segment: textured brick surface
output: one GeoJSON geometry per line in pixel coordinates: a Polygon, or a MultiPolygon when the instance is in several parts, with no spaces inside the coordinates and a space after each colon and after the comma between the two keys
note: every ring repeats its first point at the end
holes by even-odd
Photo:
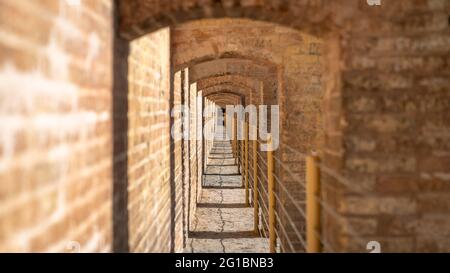
{"type": "Polygon", "coordinates": [[[174,175],[174,183],[179,182],[176,173],[177,169],[171,174],[170,155],[170,120],[168,115],[169,111],[170,85],[170,57],[169,53],[170,33],[167,28],[133,41],[130,45],[128,82],[129,80],[128,101],[128,190],[129,236],[130,251],[137,252],[148,252],[155,251],[170,252],[172,236],[171,232],[172,228],[178,230],[172,210],[172,198],[176,198],[177,185],[171,187],[171,175],[174,175]]]}
{"type": "MultiPolygon", "coordinates": [[[[234,104],[230,93],[242,96],[245,104],[278,104],[281,108],[281,148],[278,155],[280,161],[290,166],[301,165],[304,159],[284,148],[282,143],[289,143],[290,147],[302,152],[307,152],[323,144],[323,130],[321,116],[321,103],[323,99],[322,82],[322,46],[320,40],[291,29],[247,20],[210,20],[188,23],[176,28],[173,43],[173,61],[175,67],[191,67],[190,81],[198,83],[198,88],[206,95],[211,94],[211,98],[219,105],[234,104]]],[[[277,176],[284,181],[287,190],[294,193],[296,202],[303,200],[304,191],[292,177],[279,167],[277,176]]],[[[279,196],[289,211],[297,212],[291,200],[285,197],[286,193],[280,190],[279,196]]],[[[290,239],[294,238],[292,227],[287,224],[286,214],[280,209],[279,213],[290,239]]],[[[296,167],[296,175],[304,177],[304,169],[296,167]]],[[[305,221],[297,217],[296,221],[298,226],[302,226],[305,221]]]]}
{"type": "MultiPolygon", "coordinates": [[[[93,251],[169,252],[185,248],[187,231],[196,225],[194,217],[202,192],[201,184],[205,161],[212,143],[195,138],[182,141],[170,141],[171,124],[178,133],[185,127],[192,136],[201,136],[199,128],[203,122],[196,96],[206,96],[205,104],[279,104],[281,108],[281,144],[277,153],[276,174],[287,190],[277,186],[277,212],[284,231],[278,227],[283,251],[291,251],[286,241],[293,241],[295,250],[303,248],[289,224],[293,222],[303,232],[304,220],[299,214],[295,202],[289,201],[289,193],[303,206],[304,188],[282,166],[287,167],[304,180],[304,157],[299,153],[317,151],[322,160],[323,200],[336,214],[323,211],[323,235],[328,251],[365,251],[364,241],[378,240],[386,251],[449,251],[450,136],[449,25],[450,2],[446,0],[407,0],[385,1],[378,7],[371,7],[363,0],[300,0],[284,1],[266,0],[208,1],[192,0],[152,1],[142,0],[118,1],[117,12],[111,0],[81,1],[81,5],[69,6],[66,0],[13,1],[2,0],[0,8],[0,251],[93,251]],[[180,124],[181,114],[170,119],[170,106],[189,104],[188,123],[180,124]]],[[[260,153],[261,201],[266,200],[265,153],[260,153]]],[[[262,222],[268,218],[262,207],[262,222]]]]}
{"type": "Polygon", "coordinates": [[[110,251],[112,247],[112,135],[112,93],[112,2],[105,0],[97,1],[78,7],[71,7],[64,1],[5,1],[0,2],[0,200],[0,251],[39,252],[49,251],[68,252],[78,249],[82,251],[110,251]]]}

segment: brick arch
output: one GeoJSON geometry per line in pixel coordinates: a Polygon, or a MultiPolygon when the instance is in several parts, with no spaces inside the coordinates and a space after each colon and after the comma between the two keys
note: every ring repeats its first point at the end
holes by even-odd
{"type": "Polygon", "coordinates": [[[278,95],[278,67],[274,65],[269,66],[260,64],[248,59],[241,59],[228,58],[224,59],[221,59],[199,63],[190,68],[190,83],[198,82],[217,77],[238,76],[252,79],[253,82],[258,81],[262,83],[263,89],[263,101],[276,104],[278,95]]]}
{"type": "Polygon", "coordinates": [[[243,101],[243,104],[252,102],[252,98],[255,97],[254,90],[241,86],[234,84],[218,84],[220,85],[216,85],[205,88],[198,91],[202,91],[202,95],[206,97],[207,96],[211,94],[216,94],[222,92],[222,90],[236,94],[242,97],[243,98],[242,103],[243,101]]]}
{"type": "Polygon", "coordinates": [[[225,75],[223,76],[214,76],[197,82],[197,88],[200,89],[208,88],[209,87],[220,84],[226,84],[230,83],[235,84],[239,86],[244,86],[245,88],[249,88],[255,90],[257,90],[261,88],[262,82],[259,80],[253,78],[247,77],[240,75],[225,75]]]}
{"type": "MultiPolygon", "coordinates": [[[[328,180],[324,182],[326,203],[339,213],[338,217],[324,217],[325,242],[329,251],[365,251],[365,246],[356,245],[349,228],[353,225],[368,240],[380,240],[383,252],[411,251],[450,252],[449,219],[450,113],[448,109],[450,79],[448,75],[448,15],[450,0],[408,0],[386,1],[379,7],[371,7],[363,0],[146,0],[82,1],[78,8],[62,1],[9,1],[2,8],[2,28],[9,33],[1,36],[2,57],[2,78],[9,77],[1,92],[7,100],[1,102],[1,118],[15,122],[2,122],[1,195],[5,189],[8,197],[0,199],[1,219],[0,251],[65,251],[67,240],[80,239],[80,243],[95,251],[121,250],[135,252],[171,251],[172,235],[176,222],[166,229],[174,207],[171,202],[171,179],[177,177],[169,171],[173,157],[169,134],[171,120],[168,112],[171,102],[178,103],[179,94],[170,96],[170,32],[165,30],[131,46],[130,56],[126,45],[112,45],[114,2],[121,5],[121,34],[132,39],[163,26],[209,17],[242,17],[277,22],[307,32],[310,26],[322,34],[331,28],[333,36],[327,38],[324,54],[330,67],[323,73],[329,93],[326,147],[322,163],[350,180],[351,192],[336,187],[338,181],[328,180]],[[349,22],[335,20],[337,15],[349,16],[356,3],[365,13],[349,22]],[[67,199],[64,211],[41,205],[65,195],[67,199]],[[7,19],[16,14],[25,14],[37,23],[34,28],[26,27],[27,22],[7,19]],[[354,193],[356,189],[369,188],[370,195],[363,198],[354,193]],[[40,190],[32,183],[18,183],[31,178],[49,190],[40,190]],[[347,26],[341,33],[333,30],[334,25],[347,26]],[[77,194],[82,189],[87,194],[77,194]]],[[[318,90],[304,65],[309,63],[295,58],[297,52],[289,48],[286,55],[286,79],[283,86],[287,112],[283,117],[285,132],[296,132],[281,141],[306,153],[310,151],[309,140],[301,137],[315,130],[309,111],[318,90]]],[[[296,158],[282,150],[281,156],[294,166],[296,158]]],[[[184,81],[175,88],[190,91],[189,85],[184,81]]],[[[194,181],[198,173],[188,171],[194,181]]],[[[177,81],[187,78],[185,72],[177,81]]],[[[187,98],[195,106],[195,99],[187,98]]],[[[187,145],[198,145],[191,140],[187,145]]]]}
{"type": "Polygon", "coordinates": [[[215,85],[198,91],[202,91],[202,95],[204,96],[208,96],[210,94],[217,93],[221,91],[222,90],[226,90],[234,93],[244,97],[248,99],[251,95],[252,90],[251,89],[247,89],[243,87],[231,84],[222,84],[218,85],[215,85]]]}
{"type": "Polygon", "coordinates": [[[241,94],[228,90],[222,90],[217,92],[211,93],[205,96],[207,98],[222,107],[224,107],[227,105],[234,105],[243,103],[244,100],[245,102],[245,97],[241,94]]]}
{"type": "Polygon", "coordinates": [[[317,35],[322,35],[336,29],[352,16],[359,0],[347,0],[348,8],[344,11],[336,13],[338,1],[326,1],[320,0],[300,1],[296,0],[276,1],[272,0],[258,1],[235,0],[231,1],[204,1],[200,0],[188,1],[184,0],[160,1],[135,0],[133,1],[119,1],[120,31],[121,35],[128,39],[133,39],[166,26],[172,26],[194,20],[209,18],[246,18],[254,20],[265,21],[287,26],[317,35]]]}
{"type": "Polygon", "coordinates": [[[236,101],[240,103],[243,103],[245,100],[245,96],[237,92],[230,90],[225,89],[221,89],[220,91],[213,92],[206,95],[204,96],[207,98],[211,100],[220,98],[221,97],[229,99],[232,98],[236,101]]]}
{"type": "Polygon", "coordinates": [[[236,88],[242,88],[245,92],[245,93],[249,95],[256,91],[255,89],[247,86],[243,84],[232,82],[224,81],[226,82],[219,82],[215,84],[206,85],[202,85],[202,87],[198,87],[198,90],[215,89],[219,88],[222,86],[228,86],[236,88]]]}
{"type": "MultiPolygon", "coordinates": [[[[202,22],[195,22],[180,26],[175,29],[173,45],[174,55],[173,59],[175,67],[179,69],[185,66],[190,66],[190,80],[194,82],[213,77],[225,77],[231,74],[235,74],[254,79],[262,84],[262,104],[272,105],[277,103],[280,107],[281,119],[280,130],[281,142],[279,153],[286,157],[280,157],[281,161],[301,165],[304,160],[282,146],[288,144],[296,149],[306,153],[313,149],[318,149],[323,134],[321,125],[322,113],[320,103],[322,99],[321,93],[324,89],[319,79],[315,80],[316,75],[321,75],[322,40],[305,34],[291,28],[280,27],[273,24],[242,20],[206,20],[207,24],[202,22]],[[308,130],[308,134],[302,133],[308,130]]],[[[291,191],[299,191],[299,187],[284,170],[280,170],[279,175],[291,191]]],[[[292,208],[293,204],[287,201],[286,206],[292,208]]],[[[283,217],[282,222],[288,222],[283,217]]]]}
{"type": "Polygon", "coordinates": [[[205,95],[205,94],[202,96],[209,97],[217,96],[223,94],[227,94],[232,95],[236,97],[239,97],[239,99],[244,100],[245,98],[246,97],[242,94],[241,93],[230,90],[224,89],[219,90],[221,91],[212,92],[205,95]]]}
{"type": "Polygon", "coordinates": [[[178,70],[194,65],[198,63],[221,58],[233,58],[248,59],[268,65],[275,64],[279,65],[283,64],[286,50],[289,47],[293,47],[300,51],[297,47],[306,41],[306,35],[294,29],[283,27],[270,23],[239,19],[208,19],[210,20],[195,21],[178,26],[173,30],[174,34],[172,40],[173,62],[175,69],[178,70]]]}
{"type": "Polygon", "coordinates": [[[263,80],[270,78],[276,81],[276,77],[278,72],[278,68],[275,64],[269,65],[264,64],[256,62],[254,60],[238,58],[224,58],[220,59],[217,59],[201,62],[194,65],[190,67],[190,83],[196,82],[202,79],[213,76],[220,76],[234,74],[258,79],[263,80]]]}
{"type": "MultiPolygon", "coordinates": [[[[302,138],[298,131],[313,128],[319,132],[320,127],[315,124],[320,118],[321,113],[315,109],[309,112],[306,122],[300,123],[289,117],[293,112],[299,117],[302,113],[304,104],[311,104],[311,98],[316,98],[320,92],[309,92],[311,88],[310,79],[310,72],[315,70],[310,59],[320,59],[320,49],[314,40],[306,37],[301,33],[290,28],[281,28],[273,24],[265,24],[271,26],[270,32],[276,33],[276,37],[270,36],[264,37],[264,30],[249,37],[244,32],[233,36],[242,42],[235,44],[230,41],[220,41],[221,36],[209,30],[206,36],[204,30],[194,36],[193,42],[186,43],[182,40],[176,40],[180,33],[172,34],[172,64],[175,70],[189,68],[189,75],[190,83],[196,83],[208,78],[235,75],[251,78],[258,82],[262,83],[263,97],[264,104],[280,104],[282,119],[281,130],[282,143],[294,143],[296,148],[306,152],[313,147],[315,148],[315,143],[310,139],[317,138],[311,134],[302,138]],[[305,100],[291,100],[289,104],[282,102],[290,95],[294,95],[305,100]],[[274,40],[275,47],[269,42],[274,40]],[[202,41],[203,37],[207,41],[202,41]]],[[[215,95],[216,103],[221,104],[231,103],[222,95],[215,95]]],[[[290,154],[281,145],[280,154],[290,154]]],[[[279,175],[289,184],[291,184],[283,172],[279,175]]],[[[289,163],[295,163],[296,157],[289,155],[285,158],[295,158],[289,163]]],[[[255,27],[255,21],[245,21],[255,27]]],[[[296,185],[290,185],[289,189],[296,190],[296,185]]],[[[229,37],[228,33],[222,36],[229,37]]]]}
{"type": "MultiPolygon", "coordinates": [[[[245,52],[227,50],[220,52],[211,52],[196,50],[195,49],[191,52],[189,51],[185,51],[179,50],[186,55],[180,56],[177,55],[177,51],[180,55],[180,51],[174,50],[174,66],[175,70],[181,70],[187,67],[190,67],[200,63],[222,59],[239,59],[248,60],[252,61],[261,65],[265,65],[270,66],[274,63],[272,59],[266,58],[261,58],[262,54],[258,54],[254,49],[252,53],[250,50],[245,52]]],[[[265,51],[264,53],[269,53],[269,51],[265,51]]]]}

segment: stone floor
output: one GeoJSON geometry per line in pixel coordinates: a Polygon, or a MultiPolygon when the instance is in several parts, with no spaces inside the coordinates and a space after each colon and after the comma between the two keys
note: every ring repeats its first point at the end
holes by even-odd
{"type": "Polygon", "coordinates": [[[187,246],[184,252],[205,253],[266,253],[269,251],[268,244],[268,239],[256,236],[253,232],[253,208],[245,207],[245,192],[242,186],[241,176],[238,172],[238,168],[233,157],[230,142],[226,141],[215,141],[211,154],[208,160],[203,183],[203,189],[201,201],[197,206],[196,223],[195,228],[190,233],[187,246]]]}

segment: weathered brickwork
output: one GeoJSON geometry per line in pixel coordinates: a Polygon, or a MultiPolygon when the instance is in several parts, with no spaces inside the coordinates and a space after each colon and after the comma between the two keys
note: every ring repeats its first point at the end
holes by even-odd
{"type": "MultiPolygon", "coordinates": [[[[196,83],[192,84],[189,84],[189,114],[190,120],[189,129],[190,161],[190,196],[189,205],[190,215],[192,218],[190,222],[190,231],[195,226],[196,222],[194,216],[196,212],[196,204],[200,195],[200,186],[198,183],[199,166],[197,164],[199,160],[198,153],[197,140],[198,134],[197,130],[198,122],[198,111],[197,107],[198,103],[197,96],[197,88],[196,83]]],[[[189,76],[190,78],[190,71],[189,76]]]]}
{"type": "MultiPolygon", "coordinates": [[[[176,0],[168,2],[161,2],[157,1],[149,3],[147,0],[135,0],[132,5],[124,1],[119,3],[120,12],[122,16],[120,29],[123,36],[132,39],[145,34],[156,29],[160,28],[161,24],[166,25],[174,25],[197,19],[230,17],[239,18],[246,18],[282,24],[287,24],[296,29],[300,29],[306,32],[320,34],[333,28],[336,24],[343,25],[344,22],[351,21],[351,16],[358,6],[366,5],[366,1],[352,0],[331,1],[317,0],[292,0],[283,2],[271,0],[239,0],[231,2],[227,2],[215,1],[205,2],[201,0],[176,0]]],[[[407,1],[402,0],[404,5],[408,5],[407,1]]]]}
{"type": "MultiPolygon", "coordinates": [[[[205,104],[205,109],[204,114],[205,112],[204,122],[205,124],[204,129],[206,135],[206,133],[213,137],[216,128],[217,122],[217,113],[216,104],[214,101],[207,97],[206,96],[204,100],[205,104]]],[[[209,158],[210,153],[213,146],[213,142],[214,142],[212,138],[208,138],[207,140],[206,137],[204,143],[205,152],[205,156],[204,154],[205,161],[202,168],[206,168],[206,164],[208,163],[206,159],[209,158]]]]}
{"type": "MultiPolygon", "coordinates": [[[[225,92],[210,94],[209,94],[207,98],[208,98],[212,101],[219,107],[226,109],[227,106],[232,105],[240,105],[241,100],[242,96],[239,94],[229,92],[225,92]]],[[[227,119],[225,118],[224,122],[227,119]]]]}
{"type": "Polygon", "coordinates": [[[171,191],[172,198],[171,203],[173,202],[175,206],[171,217],[174,218],[174,251],[179,252],[183,250],[185,241],[184,236],[186,227],[184,222],[183,195],[184,191],[183,178],[184,173],[183,156],[183,139],[181,136],[183,127],[182,126],[182,121],[183,113],[180,108],[183,102],[182,83],[182,74],[181,71],[175,73],[173,79],[173,94],[172,117],[173,119],[171,124],[172,144],[171,153],[173,157],[171,160],[171,176],[173,176],[173,183],[171,186],[171,191]]]}
{"type": "Polygon", "coordinates": [[[448,236],[450,213],[448,202],[450,195],[448,188],[450,169],[448,138],[450,121],[449,106],[450,98],[448,77],[450,70],[449,64],[450,42],[448,18],[450,7],[450,1],[398,1],[394,4],[380,7],[378,14],[383,14],[383,20],[368,16],[341,41],[343,54],[342,58],[345,63],[342,78],[343,107],[346,113],[344,118],[345,154],[343,165],[345,172],[357,177],[364,177],[365,183],[376,194],[377,198],[343,199],[341,204],[351,210],[353,201],[364,203],[364,210],[350,211],[354,218],[360,216],[373,223],[373,228],[366,231],[365,236],[383,241],[385,251],[448,251],[450,247],[448,236]]]}
{"type": "MultiPolygon", "coordinates": [[[[145,36],[130,43],[130,52],[128,61],[129,69],[128,79],[129,83],[128,98],[128,208],[129,218],[128,222],[130,251],[135,252],[170,252],[173,235],[172,229],[180,231],[179,224],[182,219],[172,212],[172,204],[178,196],[177,192],[180,185],[179,168],[175,168],[171,175],[170,138],[170,107],[169,103],[170,95],[170,32],[167,28],[145,36]],[[170,184],[173,174],[174,184],[170,184]]],[[[179,100],[179,92],[175,92],[174,101],[179,100]]],[[[175,143],[175,158],[178,151],[175,143]]]]}
{"type": "MultiPolygon", "coordinates": [[[[186,239],[191,226],[191,222],[193,218],[194,213],[191,209],[190,197],[192,192],[191,175],[191,165],[190,156],[191,154],[189,137],[184,137],[183,140],[183,193],[183,197],[184,229],[184,239],[186,239]]],[[[190,96],[189,73],[189,69],[185,69],[181,71],[181,85],[182,97],[182,105],[189,106],[190,104],[190,96]]],[[[190,112],[184,112],[183,116],[182,131],[190,135],[190,112]]]]}
{"type": "MultiPolygon", "coordinates": [[[[154,9],[151,4],[140,10],[137,17],[130,18],[125,15],[137,11],[123,4],[122,11],[124,17],[121,27],[124,36],[132,37],[153,28],[151,23],[132,31],[130,26],[139,25],[151,17],[157,18],[159,14],[171,14],[172,20],[163,23],[174,24],[188,20],[183,15],[191,11],[198,17],[219,17],[225,14],[238,17],[263,18],[277,22],[281,18],[291,26],[302,31],[314,34],[324,39],[325,49],[310,47],[310,55],[323,55],[325,68],[322,78],[326,80],[325,93],[325,126],[324,149],[319,151],[324,157],[324,164],[344,175],[360,182],[354,185],[355,189],[363,187],[376,190],[377,203],[391,197],[389,185],[398,193],[399,189],[406,189],[405,193],[415,204],[408,211],[412,218],[420,218],[420,223],[443,223],[435,218],[445,218],[445,214],[429,217],[419,211],[420,193],[411,194],[410,188],[427,187],[427,180],[431,189],[445,187],[447,172],[445,137],[447,133],[446,94],[449,84],[447,80],[448,26],[449,2],[444,0],[398,1],[377,7],[370,7],[363,0],[329,1],[286,1],[283,6],[274,1],[234,1],[232,5],[212,4],[206,8],[195,1],[173,2],[161,9],[154,9]]],[[[445,240],[432,240],[417,227],[406,238],[394,239],[383,227],[382,215],[376,211],[366,225],[380,227],[371,235],[385,242],[392,239],[385,251],[419,251],[426,249],[445,250],[445,240]]],[[[325,195],[331,205],[336,206],[335,202],[345,202],[346,198],[330,189],[325,189],[325,195]]],[[[208,52],[205,59],[221,55],[205,46],[199,52],[208,52]]],[[[388,206],[383,213],[398,219],[395,207],[388,206]]],[[[339,249],[347,249],[346,245],[331,241],[339,249]]],[[[184,62],[201,58],[191,54],[192,58],[180,59],[184,62]]],[[[210,36],[204,35],[204,45],[208,43],[210,36]]],[[[328,219],[333,223],[337,220],[328,215],[328,219]]],[[[333,180],[328,177],[329,184],[334,185],[333,180]]],[[[302,97],[289,95],[289,99],[302,97]]],[[[309,89],[321,87],[312,85],[309,89]]],[[[306,115],[303,120],[311,119],[306,115]]],[[[436,206],[442,209],[444,204],[436,206]]],[[[341,236],[329,236],[337,239],[341,236]]]]}
{"type": "MultiPolygon", "coordinates": [[[[329,209],[322,211],[322,237],[325,251],[366,251],[366,243],[375,240],[381,243],[383,252],[450,252],[450,71],[449,0],[408,0],[382,1],[382,6],[368,6],[365,0],[293,0],[289,1],[261,0],[214,1],[186,0],[81,1],[51,0],[2,0],[0,4],[0,251],[37,252],[181,252],[185,248],[189,231],[195,230],[197,206],[202,193],[202,181],[212,142],[204,140],[201,128],[213,132],[219,118],[215,112],[202,118],[203,106],[225,106],[231,104],[280,105],[280,146],[276,153],[276,177],[285,187],[277,187],[277,216],[280,251],[287,252],[304,250],[296,231],[304,232],[305,219],[298,211],[299,206],[304,209],[305,155],[315,151],[322,161],[322,200],[329,209]],[[182,105],[189,105],[189,113],[176,112],[171,117],[171,110],[182,105]],[[190,139],[171,138],[171,133],[180,134],[189,132],[190,139]]],[[[259,151],[260,203],[267,202],[266,153],[259,151]]],[[[260,228],[263,235],[267,233],[268,209],[260,206],[260,228]]]]}
{"type": "Polygon", "coordinates": [[[0,2],[0,208],[0,251],[37,252],[55,251],[59,252],[84,251],[110,251],[112,247],[112,176],[111,100],[112,58],[112,2],[107,0],[96,1],[77,7],[71,7],[64,1],[15,1],[5,0],[0,2]]]}
{"type": "MultiPolygon", "coordinates": [[[[191,82],[197,82],[205,95],[219,93],[220,101],[224,101],[224,95],[233,92],[244,96],[245,104],[276,104],[281,106],[281,143],[288,143],[290,147],[302,152],[308,152],[323,145],[323,130],[321,114],[323,95],[322,72],[322,46],[320,40],[293,30],[265,23],[259,23],[246,20],[225,20],[207,20],[185,24],[176,28],[173,43],[173,62],[176,67],[191,66],[191,82]]],[[[281,144],[281,150],[277,155],[283,163],[295,170],[295,174],[301,177],[305,174],[303,169],[295,166],[304,164],[304,158],[290,152],[281,144]]],[[[287,189],[295,195],[300,203],[304,198],[304,188],[283,170],[279,168],[279,177],[284,181],[287,189]]],[[[294,205],[280,189],[280,198],[286,207],[295,211],[294,205]]],[[[287,225],[285,236],[295,237],[291,226],[287,225]]],[[[298,212],[299,218],[294,220],[301,226],[302,218],[298,212]]],[[[287,222],[283,211],[279,211],[282,220],[287,222]]]]}

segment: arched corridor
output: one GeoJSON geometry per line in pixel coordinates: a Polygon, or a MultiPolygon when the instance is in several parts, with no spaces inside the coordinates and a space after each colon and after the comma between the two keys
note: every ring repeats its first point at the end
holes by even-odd
{"type": "Polygon", "coordinates": [[[242,179],[238,169],[230,141],[225,141],[219,136],[214,142],[206,167],[204,178],[202,185],[202,195],[198,204],[194,222],[195,222],[193,230],[189,233],[189,239],[185,252],[212,253],[248,252],[253,253],[263,253],[269,251],[268,239],[260,236],[254,231],[253,214],[253,209],[246,204],[245,197],[245,191],[242,186],[242,179]]]}
{"type": "Polygon", "coordinates": [[[450,0],[410,0],[382,1],[381,6],[370,6],[366,0],[232,0],[207,1],[195,0],[112,0],[80,1],[62,0],[33,1],[0,0],[0,252],[369,252],[375,244],[384,252],[450,252],[450,39],[449,30],[450,0]]]}

